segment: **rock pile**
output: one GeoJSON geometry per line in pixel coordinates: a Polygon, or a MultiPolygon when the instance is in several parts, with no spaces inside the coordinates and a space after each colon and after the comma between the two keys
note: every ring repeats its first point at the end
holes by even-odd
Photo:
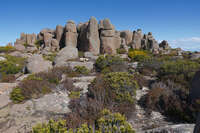
{"type": "Polygon", "coordinates": [[[57,25],[55,30],[49,29],[42,29],[38,35],[32,34],[26,34],[22,33],[20,38],[16,40],[15,45],[14,45],[17,50],[22,51],[34,52],[37,47],[40,51],[47,52],[53,52],[58,51],[63,48],[68,46],[76,48],[80,51],[86,52],[90,52],[94,55],[103,54],[105,53],[110,54],[116,54],[116,50],[122,46],[127,49],[131,47],[135,49],[140,49],[149,50],[155,53],[157,53],[161,50],[169,49],[170,48],[167,42],[168,41],[164,41],[159,44],[154,38],[151,32],[147,34],[143,34],[140,29],[132,32],[127,30],[123,31],[117,31],[114,26],[109,19],[100,20],[99,22],[93,17],[87,22],[76,25],[74,21],[70,20],[65,26],[57,25]]]}

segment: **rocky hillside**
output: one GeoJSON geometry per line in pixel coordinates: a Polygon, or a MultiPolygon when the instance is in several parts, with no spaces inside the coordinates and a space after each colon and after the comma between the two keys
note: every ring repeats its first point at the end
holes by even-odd
{"type": "Polygon", "coordinates": [[[195,73],[200,69],[200,53],[196,52],[183,51],[179,48],[175,49],[171,48],[166,40],[159,43],[155,40],[151,32],[144,35],[140,29],[132,32],[127,30],[123,31],[117,31],[108,18],[98,22],[93,16],[88,22],[76,25],[74,21],[69,20],[64,27],[60,25],[56,26],[56,29],[43,29],[37,34],[28,34],[22,33],[19,39],[13,45],[9,44],[0,48],[0,132],[5,133],[39,133],[76,132],[86,133],[95,131],[99,133],[103,132],[146,133],[169,133],[173,132],[180,133],[192,133],[197,113],[198,102],[191,102],[189,96],[189,92],[191,88],[191,82],[195,73]]]}

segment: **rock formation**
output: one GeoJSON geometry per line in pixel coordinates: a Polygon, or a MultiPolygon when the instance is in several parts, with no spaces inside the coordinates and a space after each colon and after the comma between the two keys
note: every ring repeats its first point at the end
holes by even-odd
{"type": "Polygon", "coordinates": [[[70,20],[65,26],[57,25],[55,30],[49,29],[48,28],[41,30],[37,36],[34,34],[26,34],[22,33],[19,39],[17,39],[14,45],[16,49],[20,51],[31,52],[37,51],[36,47],[43,52],[42,53],[46,54],[52,52],[58,51],[65,47],[71,46],[78,49],[80,51],[86,52],[90,52],[94,55],[103,54],[107,53],[108,54],[116,54],[116,50],[122,46],[127,50],[131,47],[134,49],[138,49],[149,50],[155,53],[158,53],[160,49],[161,51],[170,49],[169,45],[166,41],[162,41],[159,45],[150,31],[148,34],[143,34],[141,29],[132,32],[128,30],[121,31],[117,31],[109,19],[99,20],[99,24],[95,17],[91,17],[89,21],[84,23],[79,23],[77,26],[74,21],[70,20]]]}

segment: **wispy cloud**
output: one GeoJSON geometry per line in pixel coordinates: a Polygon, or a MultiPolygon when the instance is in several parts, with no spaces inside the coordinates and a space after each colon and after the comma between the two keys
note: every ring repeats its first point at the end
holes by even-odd
{"type": "Polygon", "coordinates": [[[200,51],[200,37],[191,37],[189,38],[184,38],[175,40],[169,41],[171,47],[175,48],[179,47],[185,50],[194,51],[200,51]]]}

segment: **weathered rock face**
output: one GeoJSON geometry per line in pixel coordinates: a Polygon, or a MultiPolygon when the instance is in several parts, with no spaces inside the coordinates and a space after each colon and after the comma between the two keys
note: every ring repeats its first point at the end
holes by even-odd
{"type": "Polygon", "coordinates": [[[76,48],[77,46],[77,40],[78,34],[77,33],[76,24],[72,21],[68,21],[65,28],[66,33],[65,34],[65,46],[72,46],[76,48]]]}
{"type": "Polygon", "coordinates": [[[38,73],[43,71],[47,71],[47,70],[52,68],[52,63],[49,61],[43,59],[42,55],[36,54],[32,56],[33,57],[28,58],[27,62],[26,69],[28,73],[38,73]]]}
{"type": "Polygon", "coordinates": [[[62,51],[59,51],[56,57],[54,62],[56,66],[61,66],[65,65],[67,60],[74,59],[78,58],[78,49],[72,46],[68,46],[62,49],[60,50],[62,51]]]}
{"type": "Polygon", "coordinates": [[[87,35],[89,44],[88,51],[91,52],[96,55],[100,53],[100,42],[98,28],[98,23],[96,19],[97,18],[92,17],[91,18],[88,25],[88,31],[87,35]]]}
{"type": "Polygon", "coordinates": [[[57,25],[56,28],[56,39],[61,46],[64,41],[63,40],[64,33],[64,29],[61,25],[57,25]]]}
{"type": "Polygon", "coordinates": [[[165,51],[170,49],[169,44],[165,41],[164,41],[158,45],[157,41],[154,38],[151,32],[147,34],[143,34],[140,29],[136,31],[132,32],[128,30],[118,32],[112,24],[109,19],[100,20],[98,25],[98,21],[92,16],[89,21],[84,23],[81,23],[76,26],[75,22],[71,20],[66,23],[65,27],[57,25],[55,30],[49,29],[45,29],[41,30],[37,36],[34,34],[26,34],[22,33],[20,39],[17,39],[15,43],[15,48],[19,51],[23,51],[25,50],[29,52],[35,52],[36,47],[43,52],[39,53],[45,53],[58,51],[67,46],[71,46],[81,51],[86,52],[90,52],[94,55],[97,55],[101,53],[116,54],[116,50],[122,46],[127,50],[131,47],[134,49],[138,49],[149,50],[155,53],[159,53],[159,51],[165,51]],[[35,48],[28,48],[23,44],[28,44],[28,47],[33,47],[35,48]],[[33,44],[36,43],[37,47],[33,44]]]}
{"type": "Polygon", "coordinates": [[[143,35],[141,30],[140,29],[138,30],[133,32],[132,43],[132,48],[137,49],[141,49],[142,47],[142,41],[143,35]]]}
{"type": "Polygon", "coordinates": [[[26,47],[28,48],[29,47],[35,47],[35,43],[37,39],[36,34],[29,34],[21,33],[20,38],[15,40],[17,41],[14,43],[14,45],[15,49],[19,51],[25,51],[26,47]]]}
{"type": "Polygon", "coordinates": [[[97,18],[91,17],[88,23],[81,24],[80,23],[77,27],[79,33],[78,42],[78,46],[79,50],[84,51],[84,52],[87,51],[91,52],[95,55],[99,54],[100,52],[100,42],[98,28],[98,23],[96,19],[97,18]]]}
{"type": "Polygon", "coordinates": [[[132,41],[133,37],[133,32],[132,32],[128,30],[126,31],[121,31],[120,33],[120,37],[124,39],[125,39],[125,43],[126,45],[130,45],[132,41]]]}
{"type": "Polygon", "coordinates": [[[111,23],[109,19],[103,19],[105,20],[101,20],[99,26],[100,33],[101,49],[101,53],[116,54],[116,49],[120,48],[121,43],[120,32],[115,31],[115,29],[113,25],[111,23]]]}

